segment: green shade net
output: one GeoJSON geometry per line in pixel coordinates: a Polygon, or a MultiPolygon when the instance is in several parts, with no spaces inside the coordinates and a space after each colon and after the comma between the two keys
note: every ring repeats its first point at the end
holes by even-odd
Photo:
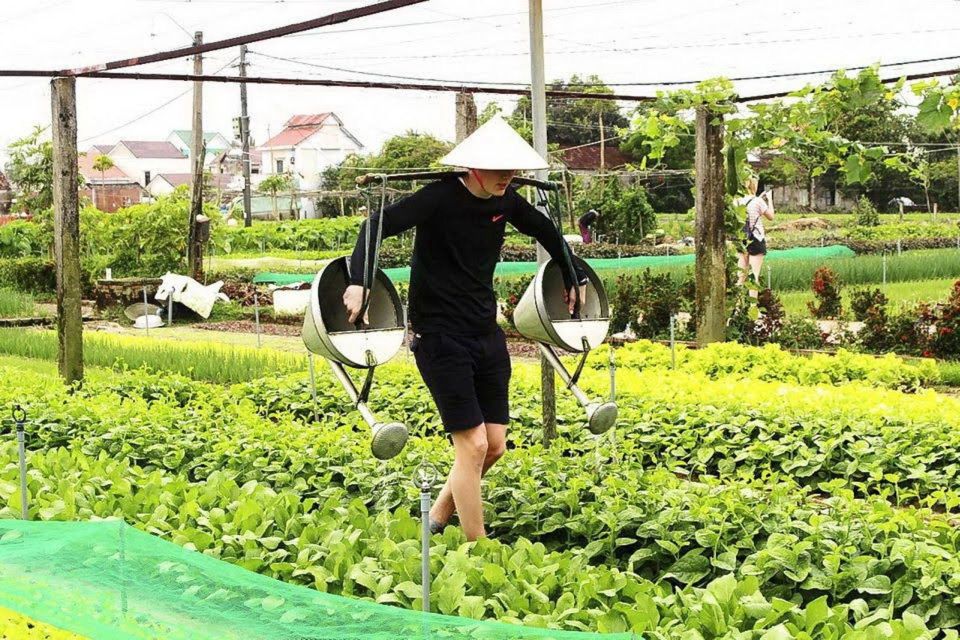
{"type": "MultiPolygon", "coordinates": [[[[595,258],[585,260],[593,269],[600,271],[613,269],[620,270],[632,270],[683,265],[693,265],[695,261],[694,253],[670,256],[640,256],[625,258],[595,258]]],[[[825,259],[854,257],[856,253],[844,245],[832,245],[818,248],[797,248],[782,250],[771,250],[766,257],[771,261],[786,260],[821,260],[825,259]]],[[[538,267],[536,262],[499,262],[494,275],[501,277],[514,277],[535,274],[538,267]]],[[[254,279],[253,283],[270,283],[280,285],[302,282],[312,282],[314,275],[308,274],[259,273],[254,279]]],[[[410,267],[383,269],[387,276],[394,282],[409,282],[410,267]]]]}
{"type": "Polygon", "coordinates": [[[167,640],[350,640],[354,639],[395,640],[485,640],[540,639],[573,640],[595,638],[626,640],[631,634],[603,635],[541,629],[430,614],[322,593],[311,588],[284,583],[149,535],[116,520],[89,522],[32,522],[0,520],[0,607],[96,640],[155,638],[167,640]]]}

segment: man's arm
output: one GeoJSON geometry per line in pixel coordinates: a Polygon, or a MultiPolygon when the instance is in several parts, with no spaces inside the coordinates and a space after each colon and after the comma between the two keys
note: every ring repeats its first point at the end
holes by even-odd
{"type": "MultiPolygon", "coordinates": [[[[425,221],[433,214],[435,207],[432,188],[426,187],[414,194],[386,207],[383,212],[382,235],[380,242],[385,238],[397,235],[425,221]]],[[[373,256],[378,248],[376,231],[380,218],[380,210],[368,212],[369,216],[361,225],[359,235],[350,259],[350,283],[355,286],[364,284],[364,268],[366,232],[369,224],[370,232],[370,240],[367,249],[370,262],[366,266],[368,276],[372,276],[373,256]]]]}
{"type": "Polygon", "coordinates": [[[561,234],[550,219],[534,207],[516,192],[513,193],[516,203],[508,220],[518,231],[534,238],[542,245],[552,258],[558,262],[561,267],[565,286],[569,289],[576,284],[582,285],[587,283],[587,275],[574,263],[575,274],[569,273],[563,250],[570,251],[561,234]]]}

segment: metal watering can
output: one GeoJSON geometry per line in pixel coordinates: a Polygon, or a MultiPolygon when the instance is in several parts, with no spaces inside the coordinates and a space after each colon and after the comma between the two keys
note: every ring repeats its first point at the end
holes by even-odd
{"type": "Polygon", "coordinates": [[[371,451],[376,458],[384,460],[394,457],[402,451],[408,439],[408,429],[400,422],[380,422],[366,404],[371,386],[374,369],[392,358],[401,348],[406,331],[405,311],[394,285],[382,270],[377,269],[374,279],[376,286],[371,287],[367,307],[369,322],[362,328],[350,322],[342,298],[349,283],[348,259],[343,257],[332,261],[317,274],[312,284],[302,331],[304,344],[310,352],[324,357],[373,433],[371,451]],[[359,392],[344,366],[367,370],[367,376],[363,386],[359,392]]]}
{"type": "Polygon", "coordinates": [[[617,403],[591,401],[577,384],[589,351],[603,343],[609,329],[609,307],[606,292],[598,275],[585,261],[575,256],[570,256],[570,260],[578,266],[588,277],[584,299],[578,301],[576,312],[572,316],[562,296],[565,290],[560,263],[552,259],[541,266],[514,310],[514,322],[519,333],[528,339],[537,342],[542,353],[586,411],[589,431],[600,435],[614,426],[618,413],[617,403]],[[576,371],[571,375],[559,358],[555,348],[582,354],[576,371]]]}

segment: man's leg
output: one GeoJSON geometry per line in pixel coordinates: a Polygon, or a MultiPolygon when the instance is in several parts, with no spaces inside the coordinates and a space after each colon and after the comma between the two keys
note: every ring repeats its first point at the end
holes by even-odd
{"type": "Polygon", "coordinates": [[[485,536],[483,517],[483,508],[480,488],[482,471],[488,448],[485,426],[481,424],[468,430],[452,432],[452,436],[455,452],[454,464],[447,482],[452,498],[459,510],[461,526],[468,540],[472,541],[485,536]]]}
{"type": "MultiPolygon", "coordinates": [[[[490,423],[485,425],[487,441],[487,448],[481,472],[481,478],[501,458],[505,450],[506,425],[490,423]]],[[[454,497],[450,487],[450,480],[449,478],[442,488],[430,513],[430,518],[433,522],[445,524],[457,509],[454,497]]]]}

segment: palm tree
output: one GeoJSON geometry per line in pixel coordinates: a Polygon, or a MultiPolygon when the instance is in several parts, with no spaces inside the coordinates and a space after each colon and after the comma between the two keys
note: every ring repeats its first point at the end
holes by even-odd
{"type": "MultiPolygon", "coordinates": [[[[115,165],[111,158],[105,155],[99,155],[95,160],[92,166],[93,169],[99,171],[101,174],[101,186],[105,181],[105,171],[106,171],[114,167],[115,165]]],[[[94,191],[94,206],[98,207],[94,191]]]]}

